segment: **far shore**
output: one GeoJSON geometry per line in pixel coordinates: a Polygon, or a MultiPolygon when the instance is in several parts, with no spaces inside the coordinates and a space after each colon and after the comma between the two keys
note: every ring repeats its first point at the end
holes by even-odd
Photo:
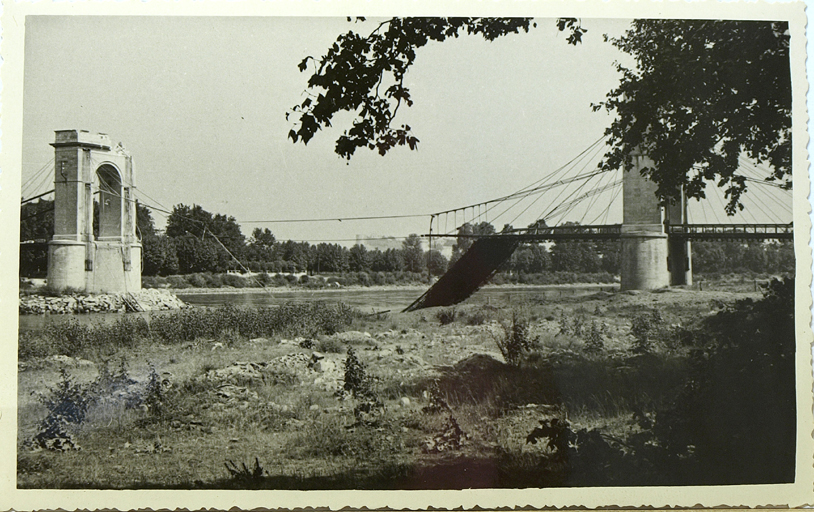
{"type": "MultiPolygon", "coordinates": [[[[176,295],[211,294],[232,294],[261,293],[265,292],[272,293],[339,293],[349,291],[410,291],[415,290],[422,291],[428,289],[429,285],[412,285],[386,285],[364,286],[355,285],[339,288],[272,287],[257,287],[235,288],[226,287],[218,288],[158,288],[176,295]]],[[[489,284],[482,287],[492,289],[540,289],[563,288],[600,288],[611,287],[618,288],[619,283],[578,283],[538,285],[530,284],[516,284],[511,283],[498,285],[489,284]]]]}

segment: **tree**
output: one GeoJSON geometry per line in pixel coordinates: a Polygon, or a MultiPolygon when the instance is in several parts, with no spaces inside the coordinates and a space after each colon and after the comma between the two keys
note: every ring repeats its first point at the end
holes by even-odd
{"type": "Polygon", "coordinates": [[[431,275],[439,276],[444,274],[447,270],[449,264],[447,258],[439,251],[434,249],[427,252],[428,263],[427,264],[431,275]]]}
{"type": "Polygon", "coordinates": [[[173,240],[165,235],[148,234],[143,236],[142,241],[143,275],[160,275],[164,276],[178,273],[179,269],[179,262],[173,240]]]}
{"type": "Polygon", "coordinates": [[[460,237],[456,239],[450,260],[450,265],[456,262],[471,246],[477,238],[473,235],[491,235],[496,233],[495,229],[493,225],[487,222],[482,222],[473,226],[471,223],[465,223],[458,228],[458,234],[460,237]]]}
{"type": "Polygon", "coordinates": [[[54,200],[40,199],[35,202],[31,202],[21,205],[20,214],[20,242],[35,240],[47,241],[52,238],[54,231],[54,200]]]}
{"type": "Polygon", "coordinates": [[[616,64],[623,77],[619,87],[609,92],[605,101],[592,107],[616,113],[617,118],[606,131],[610,148],[602,165],[605,169],[632,168],[634,151],[643,151],[653,160],[654,166],[643,169],[641,173],[658,185],[657,193],[664,202],[676,199],[683,185],[689,198],[704,198],[705,180],[716,180],[719,187],[726,187],[727,211],[730,215],[743,208],[739,198],[746,190],[746,178],[736,173],[742,153],[759,162],[768,162],[773,168],[772,180],[780,181],[784,187],[791,188],[791,88],[788,22],[687,20],[637,20],[623,36],[609,42],[636,59],[636,70],[616,64]]]}
{"type": "Polygon", "coordinates": [[[203,240],[198,238],[191,234],[171,238],[172,242],[175,247],[178,263],[178,269],[181,274],[184,274],[219,270],[218,266],[219,260],[218,255],[220,247],[211,239],[203,240]]]}
{"type": "Polygon", "coordinates": [[[551,256],[546,248],[539,244],[531,244],[522,246],[515,251],[510,262],[510,269],[516,272],[528,273],[541,273],[550,269],[551,265],[551,256]]]}
{"type": "Polygon", "coordinates": [[[20,242],[29,242],[20,245],[20,252],[19,271],[21,276],[42,276],[47,273],[48,249],[46,245],[42,243],[51,239],[54,232],[54,204],[53,200],[40,199],[35,202],[31,202],[21,205],[20,216],[20,242]]]}
{"type": "Polygon", "coordinates": [[[279,253],[283,261],[289,262],[293,266],[295,271],[303,271],[307,270],[309,262],[310,245],[306,242],[299,243],[289,240],[280,245],[279,253]]]}
{"type": "MultiPolygon", "coordinates": [[[[636,70],[616,64],[623,77],[619,87],[609,92],[605,101],[592,106],[596,110],[605,109],[618,115],[607,132],[610,146],[602,165],[605,169],[632,168],[632,152],[646,152],[656,164],[641,171],[657,185],[657,194],[664,203],[674,200],[683,186],[689,198],[704,198],[705,179],[716,180],[719,187],[725,187],[729,201],[725,209],[730,214],[743,207],[738,199],[746,190],[746,178],[736,173],[738,156],[743,152],[751,158],[774,166],[772,179],[791,187],[791,93],[788,26],[787,22],[682,20],[636,20],[624,36],[609,42],[637,59],[636,70]]],[[[288,134],[294,143],[307,143],[321,128],[330,126],[333,115],[342,110],[356,114],[352,124],[336,142],[335,153],[349,160],[357,148],[368,148],[384,155],[393,147],[406,145],[415,150],[419,142],[406,124],[394,129],[395,117],[401,105],[411,106],[413,100],[402,79],[416,58],[416,50],[433,41],[441,42],[464,33],[481,34],[488,42],[504,35],[528,31],[534,24],[527,18],[394,18],[380,24],[365,37],[352,31],[339,36],[326,54],[318,60],[307,56],[298,67],[304,72],[313,60],[315,70],[309,79],[306,99],[286,114],[287,120],[294,113],[294,126],[288,134]]],[[[577,45],[586,31],[576,18],[561,18],[556,21],[557,29],[568,33],[567,43],[577,45]]]]}
{"type": "Polygon", "coordinates": [[[364,245],[357,244],[350,248],[348,260],[350,270],[356,272],[364,272],[370,270],[370,255],[364,245]]]}
{"type": "Polygon", "coordinates": [[[272,232],[267,228],[255,228],[253,231],[248,243],[247,254],[252,260],[266,262],[273,261],[275,254],[276,239],[272,232]]]}
{"type": "Polygon", "coordinates": [[[175,206],[167,221],[166,234],[171,237],[178,237],[189,234],[202,239],[213,235],[231,252],[239,258],[245,246],[245,238],[235,218],[221,214],[213,214],[205,210],[199,205],[188,206],[180,204],[175,206]]]}
{"type": "Polygon", "coordinates": [[[155,234],[155,227],[154,220],[150,211],[147,207],[137,202],[136,203],[136,220],[137,232],[140,238],[155,234]]]}
{"type": "Polygon", "coordinates": [[[377,249],[377,250],[371,252],[371,270],[378,272],[396,272],[404,269],[404,263],[401,250],[389,249],[383,252],[377,249]]]}
{"type": "MultiPolygon", "coordinates": [[[[489,42],[508,34],[527,32],[533,24],[529,18],[393,18],[378,24],[367,36],[351,31],[340,35],[324,56],[318,60],[311,56],[305,57],[299,65],[300,71],[306,71],[312,62],[314,71],[307,83],[309,91],[306,99],[286,114],[286,119],[295,118],[295,125],[288,134],[292,141],[307,144],[320,128],[331,126],[332,116],[341,111],[354,112],[357,117],[352,126],[336,140],[335,153],[349,160],[357,148],[368,148],[384,155],[395,146],[408,146],[415,151],[419,141],[412,133],[409,125],[392,126],[401,105],[408,107],[413,103],[409,90],[404,84],[405,75],[416,59],[416,50],[432,41],[439,42],[465,34],[480,35],[489,42]]],[[[567,43],[577,45],[586,31],[575,18],[561,18],[557,20],[557,29],[568,33],[567,43]]],[[[357,18],[356,22],[365,22],[364,18],[357,18]]]]}
{"type": "Polygon", "coordinates": [[[326,272],[334,272],[339,273],[348,271],[348,250],[337,244],[320,243],[312,252],[313,257],[310,266],[310,271],[319,273],[326,272]]]}
{"type": "Polygon", "coordinates": [[[416,234],[411,234],[402,242],[402,256],[405,270],[416,273],[422,272],[426,264],[424,257],[424,252],[422,248],[422,239],[416,234]]]}

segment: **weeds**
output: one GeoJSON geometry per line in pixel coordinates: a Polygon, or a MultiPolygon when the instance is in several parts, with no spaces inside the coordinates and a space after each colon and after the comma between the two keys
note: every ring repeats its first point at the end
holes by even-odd
{"type": "Polygon", "coordinates": [[[584,314],[577,315],[570,318],[566,317],[563,311],[559,320],[560,326],[560,330],[558,334],[562,335],[578,337],[582,337],[584,328],[585,320],[584,314]]]}
{"type": "Polygon", "coordinates": [[[231,459],[224,463],[232,481],[241,487],[253,487],[259,484],[268,473],[259,463],[259,458],[255,456],[255,464],[253,468],[249,468],[244,461],[239,467],[231,459]]]}
{"type": "Polygon", "coordinates": [[[501,322],[502,333],[498,335],[493,335],[494,340],[505,360],[508,365],[517,366],[520,362],[525,354],[537,346],[539,339],[531,336],[529,326],[529,321],[515,311],[512,314],[511,321],[505,322],[501,322]]]}
{"type": "Polygon", "coordinates": [[[604,342],[603,331],[594,320],[593,320],[590,331],[588,331],[585,341],[585,351],[593,354],[597,354],[603,351],[605,346],[604,342]]]}
{"type": "Polygon", "coordinates": [[[199,338],[221,339],[227,343],[235,344],[245,338],[292,334],[312,338],[320,334],[330,335],[347,328],[358,314],[354,309],[342,303],[313,302],[300,304],[289,303],[273,308],[226,305],[218,308],[191,308],[153,316],[149,321],[142,317],[126,315],[111,323],[85,324],[75,319],[51,324],[38,335],[20,335],[18,354],[21,360],[52,355],[65,355],[73,357],[101,354],[111,354],[122,348],[132,348],[145,339],[172,344],[193,341],[199,338]]]}
{"type": "Polygon", "coordinates": [[[81,385],[72,378],[65,369],[61,369],[61,381],[47,394],[43,394],[38,397],[40,401],[48,410],[46,418],[42,420],[38,432],[33,440],[35,445],[44,449],[60,451],[77,450],[81,449],[74,437],[74,431],[85,419],[89,409],[98,399],[98,395],[94,391],[93,386],[81,385]]]}
{"type": "Polygon", "coordinates": [[[335,338],[325,338],[318,340],[315,344],[315,349],[320,352],[327,353],[339,353],[343,352],[344,348],[344,344],[339,340],[335,338]]]}
{"type": "Polygon", "coordinates": [[[634,343],[632,349],[634,353],[639,354],[648,353],[652,351],[654,341],[660,338],[663,333],[664,318],[658,309],[654,309],[648,313],[634,317],[632,321],[630,332],[634,339],[634,343]]]}
{"type": "Polygon", "coordinates": [[[107,362],[102,366],[96,379],[86,384],[79,383],[63,367],[60,380],[54,388],[38,396],[39,401],[45,406],[48,412],[46,416],[41,422],[33,440],[34,446],[44,449],[59,451],[80,450],[74,435],[86,420],[92,408],[99,406],[119,405],[127,409],[134,409],[141,407],[152,413],[159,413],[163,404],[163,390],[169,386],[169,381],[160,379],[155,369],[151,364],[148,380],[142,389],[133,388],[138,383],[128,375],[125,362],[123,359],[117,371],[111,371],[107,362]]]}
{"type": "Polygon", "coordinates": [[[439,310],[436,314],[437,319],[441,325],[447,325],[453,323],[456,319],[458,315],[456,308],[444,308],[439,310]]]}
{"type": "Polygon", "coordinates": [[[354,410],[354,415],[358,423],[364,423],[369,416],[374,415],[382,411],[384,406],[374,389],[374,380],[371,376],[367,374],[365,365],[358,359],[352,347],[348,347],[347,356],[344,363],[344,379],[343,390],[358,400],[354,410]]]}

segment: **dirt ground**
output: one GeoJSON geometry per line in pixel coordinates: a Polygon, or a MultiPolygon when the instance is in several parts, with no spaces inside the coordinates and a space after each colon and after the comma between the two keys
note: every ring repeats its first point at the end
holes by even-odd
{"type": "MultiPolygon", "coordinates": [[[[358,317],[346,331],[328,336],[242,339],[233,335],[170,346],[146,342],[113,355],[106,365],[116,369],[124,362],[129,379],[89,408],[87,416],[71,433],[72,444],[64,450],[49,450],[32,443],[48,411],[40,397],[52,396],[65,368],[75,383],[89,383],[98,377],[104,362],[57,356],[20,363],[18,374],[18,486],[22,488],[404,488],[532,487],[575,484],[568,471],[552,462],[552,446],[526,441],[541,420],[566,419],[573,430],[594,429],[621,443],[640,430],[635,416],[655,403],[672,400],[685,381],[686,355],[679,346],[655,346],[649,354],[633,353],[632,319],[658,310],[666,329],[691,325],[740,298],[760,298],[760,293],[706,292],[676,289],[659,293],[601,292],[552,300],[533,292],[511,303],[467,304],[456,307],[453,320],[443,326],[439,309],[358,317]],[[528,320],[528,338],[537,340],[538,359],[521,366],[507,365],[495,341],[505,336],[514,312],[528,320]],[[370,396],[345,389],[348,349],[359,359],[370,396]],[[586,355],[587,332],[601,332],[602,353],[586,355]],[[152,401],[143,398],[149,387],[152,401]]],[[[593,483],[587,475],[578,485],[593,483]]],[[[630,484],[622,480],[604,484],[630,484]]]]}

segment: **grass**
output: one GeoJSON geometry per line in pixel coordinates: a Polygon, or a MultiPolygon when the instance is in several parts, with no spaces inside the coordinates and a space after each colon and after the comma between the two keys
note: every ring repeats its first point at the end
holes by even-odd
{"type": "Polygon", "coordinates": [[[40,333],[23,332],[20,337],[18,356],[22,361],[55,355],[66,355],[70,357],[81,357],[99,361],[124,349],[131,349],[145,342],[169,344],[178,344],[204,339],[218,339],[223,345],[231,345],[240,340],[268,336],[301,336],[312,337],[322,334],[333,334],[342,330],[351,324],[357,313],[350,307],[341,303],[310,302],[306,303],[287,303],[277,307],[239,307],[230,305],[214,308],[194,308],[162,313],[147,317],[125,315],[112,322],[86,324],[74,319],[50,324],[40,333]]]}
{"type": "MultiPolygon", "coordinates": [[[[523,304],[528,322],[526,336],[539,341],[512,365],[505,363],[491,333],[501,332],[500,321],[510,321],[516,305],[460,306],[454,320],[442,326],[432,311],[361,318],[345,308],[314,304],[267,310],[217,308],[171,317],[177,325],[153,317],[146,327],[134,322],[138,337],[113,344],[111,368],[124,356],[129,376],[143,387],[157,374],[172,384],[160,393],[161,407],[129,408],[114,402],[90,407],[74,433],[82,452],[33,451],[27,446],[49,409],[30,395],[32,390],[46,393],[60,382],[56,369],[35,365],[19,374],[18,486],[28,488],[417,489],[475,487],[530,487],[572,485],[604,485],[676,483],[687,469],[671,465],[673,473],[653,470],[657,457],[624,458],[621,446],[645,446],[641,419],[676,402],[693,370],[688,348],[670,347],[661,338],[670,332],[653,330],[647,351],[637,352],[632,320],[658,307],[672,316],[664,321],[691,326],[691,320],[708,314],[711,295],[695,292],[688,294],[617,295],[523,304]],[[343,329],[371,332],[371,337],[351,347],[381,408],[361,421],[357,409],[364,397],[340,392],[349,345],[331,333],[343,329]],[[573,433],[603,438],[565,462],[541,443],[529,444],[525,439],[543,420],[566,419],[573,433]],[[212,377],[237,361],[262,363],[255,376],[243,376],[226,384],[212,377]],[[314,350],[322,353],[325,372],[316,372],[304,366],[278,367],[269,363],[295,357],[309,358],[314,350]],[[561,333],[561,319],[584,318],[585,333],[561,333]],[[317,333],[310,349],[278,341],[317,333]],[[592,324],[602,326],[603,347],[590,349],[592,324]],[[452,423],[460,429],[460,443],[449,442],[452,423]],[[337,386],[324,386],[329,376],[337,386]],[[440,444],[450,449],[427,450],[440,444]]],[[[99,352],[92,334],[72,326],[79,354],[99,352]]],[[[96,381],[100,365],[69,370],[79,386],[96,381]]],[[[737,295],[714,296],[730,305],[737,295]]]]}

